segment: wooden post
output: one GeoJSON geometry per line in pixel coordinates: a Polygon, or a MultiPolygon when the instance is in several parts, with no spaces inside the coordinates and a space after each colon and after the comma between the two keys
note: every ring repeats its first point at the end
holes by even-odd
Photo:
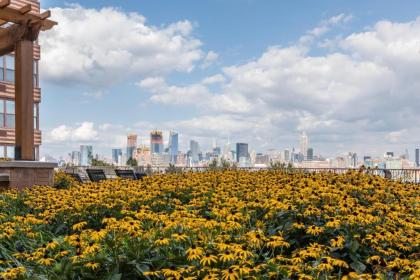
{"type": "Polygon", "coordinates": [[[34,139],[34,112],[33,77],[33,42],[30,40],[24,39],[16,42],[15,69],[15,108],[16,120],[15,135],[16,139],[15,156],[15,160],[24,160],[33,161],[35,160],[34,139]]]}

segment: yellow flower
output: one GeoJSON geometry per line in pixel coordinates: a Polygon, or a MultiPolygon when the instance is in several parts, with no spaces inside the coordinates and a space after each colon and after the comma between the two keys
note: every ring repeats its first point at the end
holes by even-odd
{"type": "Polygon", "coordinates": [[[78,231],[84,228],[87,224],[87,222],[82,221],[84,222],[80,222],[78,223],[73,225],[72,228],[73,230],[78,231]]]}
{"type": "Polygon", "coordinates": [[[337,236],[335,239],[331,239],[330,241],[331,247],[336,248],[341,247],[343,246],[345,241],[344,237],[340,235],[341,236],[337,236]]]}
{"type": "Polygon", "coordinates": [[[193,246],[186,250],[187,256],[188,254],[187,258],[189,261],[196,260],[200,259],[204,252],[203,248],[199,247],[196,247],[194,244],[193,246]]]}
{"type": "Polygon", "coordinates": [[[234,261],[236,259],[235,255],[233,255],[231,251],[228,250],[220,254],[219,255],[219,259],[223,262],[227,262],[234,261]]]}
{"type": "Polygon", "coordinates": [[[100,266],[100,264],[99,263],[89,262],[85,264],[84,265],[84,266],[90,269],[95,270],[99,268],[100,266]]]}
{"type": "Polygon", "coordinates": [[[209,266],[213,263],[217,263],[217,259],[216,256],[212,255],[208,253],[206,255],[201,258],[200,263],[200,264],[204,266],[208,265],[209,266]]]}
{"type": "Polygon", "coordinates": [[[315,226],[309,226],[306,231],[306,233],[313,235],[316,235],[314,236],[321,234],[324,230],[323,228],[315,226]]]}
{"type": "Polygon", "coordinates": [[[169,245],[170,241],[168,238],[160,238],[156,240],[155,240],[154,244],[158,246],[165,246],[169,245]]]}
{"type": "Polygon", "coordinates": [[[240,278],[240,276],[233,268],[229,268],[222,271],[222,280],[235,280],[240,278]]]}

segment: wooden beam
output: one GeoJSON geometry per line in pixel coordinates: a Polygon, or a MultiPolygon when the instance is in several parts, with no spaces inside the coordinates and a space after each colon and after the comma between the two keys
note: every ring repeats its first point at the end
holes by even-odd
{"type": "Polygon", "coordinates": [[[48,10],[43,12],[38,16],[43,20],[44,20],[50,17],[51,16],[51,12],[52,11],[48,10]]]}
{"type": "Polygon", "coordinates": [[[8,6],[9,4],[10,6],[10,0],[1,0],[0,3],[0,8],[3,8],[8,6]]]}
{"type": "Polygon", "coordinates": [[[27,4],[25,5],[20,8],[19,7],[19,12],[23,15],[31,11],[32,9],[32,8],[31,4],[27,4]]]}
{"type": "Polygon", "coordinates": [[[21,26],[15,24],[6,28],[0,28],[0,56],[2,56],[10,53],[14,51],[16,44],[16,43],[24,32],[25,28],[21,26]]]}
{"type": "Polygon", "coordinates": [[[57,23],[48,19],[47,19],[50,15],[50,11],[47,11],[41,14],[42,15],[38,15],[31,13],[22,14],[16,9],[11,8],[5,5],[2,9],[0,5],[0,19],[8,22],[12,22],[18,24],[23,24],[27,22],[31,22],[34,23],[42,21],[42,30],[47,30],[53,27],[53,26],[57,24],[57,23]]]}
{"type": "Polygon", "coordinates": [[[34,132],[34,106],[33,83],[33,42],[29,40],[21,40],[16,44],[15,67],[15,111],[16,115],[15,119],[16,125],[15,132],[16,130],[15,159],[18,160],[35,161],[34,132]]]}

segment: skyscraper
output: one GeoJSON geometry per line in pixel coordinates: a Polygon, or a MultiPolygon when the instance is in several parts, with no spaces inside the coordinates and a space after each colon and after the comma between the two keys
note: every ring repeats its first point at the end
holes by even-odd
{"type": "Polygon", "coordinates": [[[236,156],[237,162],[239,162],[241,158],[247,158],[249,157],[248,148],[248,144],[246,143],[237,143],[236,146],[236,156]]]}
{"type": "Polygon", "coordinates": [[[133,154],[137,146],[137,134],[129,134],[127,137],[127,159],[133,158],[134,155],[133,154]]]}
{"type": "Polygon", "coordinates": [[[306,159],[308,147],[309,141],[308,137],[305,132],[302,132],[301,136],[300,137],[300,152],[304,157],[304,159],[306,159]]]}
{"type": "Polygon", "coordinates": [[[420,149],[418,148],[416,148],[415,151],[415,159],[416,167],[420,167],[420,149]]]}
{"type": "Polygon", "coordinates": [[[151,154],[162,154],[164,149],[163,140],[163,136],[162,131],[152,131],[150,134],[150,146],[151,154]]]}
{"type": "Polygon", "coordinates": [[[283,156],[284,160],[284,161],[288,162],[286,161],[290,161],[290,152],[287,148],[286,150],[285,148],[283,156]]]}
{"type": "Polygon", "coordinates": [[[198,163],[199,161],[199,145],[197,141],[191,140],[190,143],[190,155],[192,163],[198,163]]]}
{"type": "Polygon", "coordinates": [[[80,148],[80,163],[82,166],[86,166],[91,165],[93,158],[93,147],[89,145],[81,145],[80,148]]]}
{"type": "Polygon", "coordinates": [[[120,159],[121,159],[122,155],[122,149],[112,149],[112,161],[114,164],[118,164],[120,159]]]}
{"type": "Polygon", "coordinates": [[[312,161],[313,160],[314,154],[313,148],[308,148],[307,151],[306,158],[308,161],[312,161]]]}
{"type": "Polygon", "coordinates": [[[173,164],[177,163],[177,158],[179,149],[178,138],[178,133],[171,131],[169,135],[168,151],[170,156],[170,163],[174,163],[173,164]]]}
{"type": "Polygon", "coordinates": [[[81,155],[80,151],[72,151],[71,156],[71,164],[75,166],[81,165],[80,164],[81,159],[81,155]]]}

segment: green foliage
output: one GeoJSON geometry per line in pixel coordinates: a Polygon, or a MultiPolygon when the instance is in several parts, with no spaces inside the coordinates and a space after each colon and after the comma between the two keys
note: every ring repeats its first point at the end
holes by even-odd
{"type": "Polygon", "coordinates": [[[169,167],[165,169],[165,173],[171,174],[175,174],[180,173],[182,172],[182,168],[178,167],[177,167],[173,164],[169,164],[169,167]]]}
{"type": "Polygon", "coordinates": [[[102,166],[100,167],[107,166],[112,166],[112,165],[102,160],[94,159],[92,159],[91,165],[94,166],[102,166]]]}
{"type": "Polygon", "coordinates": [[[277,161],[275,162],[271,162],[270,164],[270,168],[274,170],[281,170],[288,171],[293,169],[293,165],[290,163],[288,163],[288,164],[277,161]]]}
{"type": "Polygon", "coordinates": [[[219,162],[217,159],[213,159],[209,164],[208,163],[207,170],[211,171],[222,170],[226,170],[235,169],[237,168],[237,164],[234,162],[232,162],[232,163],[222,158],[219,162]]]}
{"type": "Polygon", "coordinates": [[[126,163],[128,167],[129,166],[136,167],[138,166],[138,163],[136,159],[131,158],[129,159],[128,159],[126,163]]]}
{"type": "Polygon", "coordinates": [[[77,183],[72,177],[61,171],[57,172],[55,172],[54,177],[54,187],[58,189],[67,189],[77,184],[77,183]]]}

